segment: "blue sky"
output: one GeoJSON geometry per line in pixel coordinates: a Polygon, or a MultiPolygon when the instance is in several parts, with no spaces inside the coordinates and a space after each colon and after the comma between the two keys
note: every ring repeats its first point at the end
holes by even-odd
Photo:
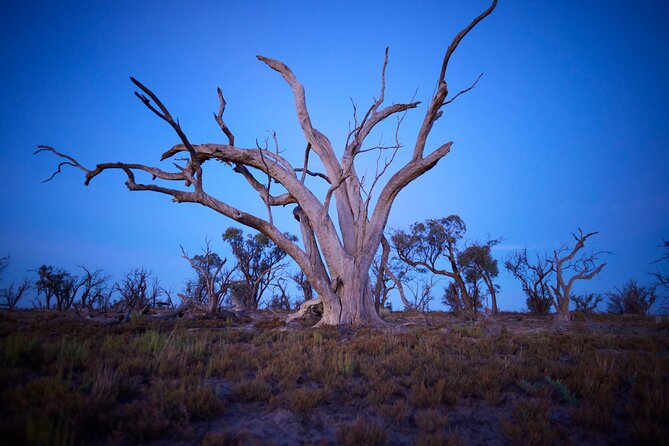
{"type": "MultiPolygon", "coordinates": [[[[13,263],[5,280],[18,279],[42,263],[75,270],[77,264],[103,268],[115,276],[140,265],[152,270],[174,290],[191,274],[178,245],[196,253],[206,237],[225,255],[220,235],[232,222],[197,206],[171,203],[168,197],[126,191],[121,174],[109,172],[84,188],[80,172],[72,170],[43,185],[57,163],[51,156],[33,156],[34,145],[48,144],[73,155],[89,167],[106,160],[157,163],[163,150],[177,142],[176,136],[132,95],[131,74],[154,90],[179,120],[193,142],[224,142],[211,113],[217,109],[216,87],[221,86],[228,103],[226,118],[240,146],[252,146],[274,129],[288,159],[300,159],[304,146],[288,88],[279,76],[256,60],[257,53],[286,62],[304,84],[314,124],[341,148],[351,116],[350,97],[363,109],[377,93],[384,48],[390,46],[386,101],[429,100],[444,52],[453,35],[488,5],[483,1],[384,2],[201,2],[197,5],[173,1],[27,2],[2,8],[0,45],[4,69],[0,71],[1,186],[0,253],[10,254],[13,263]]],[[[478,87],[449,106],[430,137],[428,148],[453,140],[452,153],[399,196],[388,226],[405,227],[415,221],[458,213],[468,225],[469,239],[503,236],[506,241],[495,254],[500,261],[515,247],[549,251],[569,240],[577,227],[601,233],[591,239],[593,249],[610,251],[603,273],[577,289],[604,292],[634,277],[644,283],[662,251],[656,246],[669,237],[669,33],[666,28],[667,7],[661,2],[543,2],[501,1],[496,11],[467,37],[453,57],[447,78],[452,92],[466,87],[483,71],[478,87]]],[[[262,213],[262,203],[228,170],[212,170],[207,179],[211,188],[231,203],[262,213]]],[[[517,284],[503,271],[499,301],[503,309],[523,309],[524,299],[517,284]]],[[[426,105],[408,114],[400,135],[410,147],[426,105]]],[[[287,213],[277,217],[284,230],[298,233],[287,213]]]]}

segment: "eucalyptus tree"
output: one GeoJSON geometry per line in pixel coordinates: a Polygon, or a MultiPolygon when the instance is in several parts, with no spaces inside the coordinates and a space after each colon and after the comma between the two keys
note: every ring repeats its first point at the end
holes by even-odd
{"type": "Polygon", "coordinates": [[[224,297],[234,283],[234,273],[237,267],[229,268],[225,268],[228,259],[221,259],[219,255],[212,251],[209,240],[207,240],[201,254],[190,257],[182,247],[182,257],[189,263],[196,273],[197,279],[188,281],[186,285],[186,289],[182,299],[191,299],[207,306],[209,314],[217,314],[224,297]]]}
{"type": "Polygon", "coordinates": [[[458,297],[459,301],[457,305],[468,316],[474,315],[475,311],[464,275],[457,258],[461,251],[459,245],[466,231],[466,226],[463,220],[457,215],[451,215],[445,218],[435,219],[430,219],[412,224],[409,231],[398,229],[393,231],[391,240],[399,258],[412,267],[425,269],[433,274],[448,277],[454,282],[457,291],[450,296],[453,298],[458,297]]]}
{"type": "Polygon", "coordinates": [[[475,283],[480,280],[484,283],[491,300],[491,310],[493,314],[498,314],[497,297],[497,293],[499,286],[494,283],[494,279],[499,275],[499,270],[497,260],[492,257],[491,251],[492,247],[500,243],[500,240],[489,240],[484,243],[474,243],[470,245],[458,254],[457,260],[460,267],[464,272],[466,281],[475,283]]]}
{"type": "Polygon", "coordinates": [[[66,164],[85,171],[85,185],[106,170],[119,170],[125,173],[127,188],[132,191],[149,191],[170,195],[176,203],[197,203],[262,233],[288,254],[304,272],[318,296],[299,310],[322,302],[324,310],[320,325],[378,325],[383,323],[375,308],[369,274],[371,263],[380,243],[392,207],[399,192],[437,164],[451,150],[452,142],[440,143],[433,149],[427,148],[428,138],[444,107],[475,86],[477,81],[459,93],[451,94],[446,78],[450,60],[463,38],[496,8],[497,0],[493,0],[490,6],[473,20],[454,37],[445,52],[432,96],[417,134],[410,157],[401,167],[389,170],[401,145],[395,131],[395,141],[382,146],[367,142],[369,134],[389,118],[398,117],[398,128],[405,113],[419,106],[419,101],[384,105],[388,54],[386,50],[381,72],[380,93],[362,115],[354,108],[353,122],[340,156],[336,154],[330,139],[318,130],[309,112],[304,88],[290,68],[281,61],[262,56],[257,58],[282,76],[292,91],[298,120],[306,142],[299,166],[292,163],[281,153],[276,137],[273,150],[268,147],[240,147],[235,144],[235,135],[223,118],[226,105],[222,92],[218,88],[219,108],[214,117],[228,141],[222,144],[193,144],[179,123],[155,93],[136,79],[130,78],[139,90],[135,94],[150,110],[172,127],[181,142],[163,153],[162,160],[175,160],[176,170],[168,171],[162,168],[142,164],[118,162],[102,163],[91,169],[85,167],[74,158],[47,146],[40,146],[38,151],[48,151],[64,158],[54,175],[66,164]],[[266,218],[245,211],[211,195],[205,185],[204,165],[211,161],[221,162],[243,177],[259,195],[266,209],[266,218]],[[275,224],[272,212],[273,207],[294,205],[294,214],[299,223],[303,247],[288,237],[275,224]],[[356,162],[362,154],[379,151],[379,161],[376,173],[365,180],[356,170],[356,162]],[[327,182],[327,192],[320,198],[305,182],[307,176],[327,182]],[[326,171],[318,172],[310,169],[310,158],[314,154],[326,171]],[[155,181],[141,182],[137,174],[149,174],[155,181]],[[166,184],[184,183],[182,189],[166,184]],[[333,204],[335,217],[330,214],[333,204]],[[388,155],[382,160],[381,153],[388,155]]]}
{"type": "MultiPolygon", "coordinates": [[[[284,261],[287,255],[285,251],[276,245],[267,235],[260,233],[244,235],[241,229],[230,227],[223,233],[223,240],[229,244],[233,255],[237,262],[235,266],[241,276],[241,280],[237,280],[231,283],[230,289],[231,293],[231,299],[236,307],[240,309],[258,309],[264,294],[271,287],[275,287],[281,273],[287,265],[284,261]]],[[[285,237],[294,242],[298,240],[286,232],[285,237]]]]}
{"type": "Polygon", "coordinates": [[[43,306],[47,309],[51,309],[52,300],[54,300],[54,306],[56,310],[69,310],[76,305],[88,308],[92,308],[100,301],[102,296],[107,294],[109,277],[100,270],[92,271],[80,265],[85,274],[80,277],[72,274],[67,270],[55,268],[49,265],[42,265],[35,271],[38,276],[35,286],[38,296],[43,296],[45,302],[38,301],[38,306],[43,306]]]}

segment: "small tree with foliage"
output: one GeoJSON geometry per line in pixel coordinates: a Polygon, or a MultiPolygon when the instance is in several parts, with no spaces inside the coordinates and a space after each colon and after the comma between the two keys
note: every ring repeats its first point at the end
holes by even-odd
{"type": "MultiPolygon", "coordinates": [[[[55,299],[55,310],[67,310],[73,307],[78,289],[80,286],[76,276],[71,275],[68,271],[61,269],[57,269],[52,266],[42,265],[37,269],[38,279],[35,283],[38,295],[44,296],[44,305],[46,309],[51,309],[51,300],[55,299]]],[[[42,305],[41,301],[38,301],[38,306],[42,305]]]]}
{"type": "Polygon", "coordinates": [[[210,242],[207,240],[202,254],[190,257],[182,247],[183,258],[188,261],[191,266],[195,271],[197,276],[196,280],[189,280],[186,285],[186,289],[182,298],[194,300],[207,306],[209,313],[213,314],[217,313],[225,295],[234,283],[233,274],[237,268],[226,269],[225,266],[227,259],[221,259],[220,256],[211,250],[210,242]]]}
{"type": "MultiPolygon", "coordinates": [[[[236,261],[236,267],[241,276],[239,281],[235,282],[231,287],[231,297],[236,306],[245,309],[257,309],[266,290],[277,281],[280,271],[287,265],[285,261],[287,253],[277,246],[267,235],[260,233],[250,234],[245,237],[241,229],[229,227],[223,235],[223,240],[229,244],[236,261]]],[[[285,238],[295,241],[296,237],[284,233],[285,238]]]]}
{"type": "Polygon", "coordinates": [[[451,215],[440,219],[430,219],[412,224],[409,231],[397,230],[393,231],[391,239],[398,256],[402,261],[415,268],[423,268],[436,275],[444,276],[452,279],[458,290],[457,295],[460,299],[464,314],[473,315],[475,311],[472,305],[470,295],[458,261],[459,249],[458,244],[462,239],[466,231],[466,226],[463,220],[457,215],[451,215]]]}
{"type": "Polygon", "coordinates": [[[471,284],[472,292],[478,296],[472,300],[478,302],[480,293],[478,282],[483,281],[491,301],[491,309],[493,314],[498,314],[497,297],[497,293],[499,286],[494,283],[494,279],[499,275],[498,261],[491,256],[491,248],[501,242],[498,240],[490,240],[484,243],[474,243],[470,245],[457,255],[457,260],[460,268],[464,273],[466,281],[471,284]]]}

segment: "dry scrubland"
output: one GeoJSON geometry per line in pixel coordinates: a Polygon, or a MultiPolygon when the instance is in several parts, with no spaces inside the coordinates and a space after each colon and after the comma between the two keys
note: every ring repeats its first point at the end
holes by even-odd
{"type": "Polygon", "coordinates": [[[251,326],[250,321],[194,320],[148,323],[137,318],[125,325],[110,327],[71,320],[71,316],[50,312],[0,312],[0,387],[1,395],[0,436],[5,444],[346,444],[464,444],[520,444],[524,445],[577,444],[669,444],[669,341],[667,327],[641,317],[591,316],[575,320],[568,328],[553,325],[549,319],[517,314],[502,314],[493,322],[466,322],[438,312],[421,315],[393,314],[388,318],[395,326],[385,330],[319,329],[297,326],[287,327],[275,320],[251,326]]]}

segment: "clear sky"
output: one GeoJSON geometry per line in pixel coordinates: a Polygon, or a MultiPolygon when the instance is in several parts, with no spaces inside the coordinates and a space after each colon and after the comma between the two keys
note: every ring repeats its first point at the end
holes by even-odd
{"type": "MultiPolygon", "coordinates": [[[[386,101],[406,102],[414,95],[425,104],[408,115],[400,137],[410,147],[436,81],[443,54],[453,35],[488,5],[483,1],[223,1],[201,2],[135,1],[13,2],[0,13],[0,45],[3,67],[0,71],[0,147],[1,185],[0,254],[9,254],[13,262],[6,280],[18,280],[43,263],[74,270],[77,264],[103,268],[116,277],[140,265],[152,270],[174,290],[192,273],[180,255],[179,244],[195,254],[208,236],[217,250],[226,256],[220,233],[233,222],[195,205],[173,204],[167,196],[126,191],[121,173],[109,172],[84,188],[81,171],[71,170],[42,185],[57,164],[55,157],[31,155],[36,145],[47,144],[73,155],[88,166],[105,161],[157,163],[163,150],[178,142],[176,136],[135,98],[129,76],[135,76],[160,96],[194,142],[225,142],[211,115],[217,108],[216,86],[221,86],[227,100],[226,119],[241,146],[252,146],[274,129],[288,159],[300,160],[304,149],[289,89],[280,77],[254,58],[258,53],[286,62],[305,86],[314,124],[341,148],[351,116],[350,96],[363,109],[377,93],[384,48],[390,46],[386,101]]],[[[577,227],[598,232],[590,247],[611,252],[601,275],[577,289],[605,292],[633,277],[647,283],[662,240],[669,238],[669,39],[667,6],[661,1],[501,1],[496,11],[467,37],[452,60],[448,75],[451,92],[467,87],[483,71],[479,86],[447,108],[432,134],[427,147],[453,140],[453,151],[433,169],[400,194],[388,226],[405,228],[414,221],[457,214],[467,223],[469,239],[503,236],[505,243],[494,253],[500,261],[513,249],[550,250],[569,240],[577,227]]],[[[228,168],[212,172],[207,179],[222,199],[262,214],[263,205],[228,168]]],[[[519,287],[506,272],[500,274],[502,309],[523,309],[525,303],[519,287]]],[[[278,218],[283,230],[299,233],[287,216],[278,218]]]]}

